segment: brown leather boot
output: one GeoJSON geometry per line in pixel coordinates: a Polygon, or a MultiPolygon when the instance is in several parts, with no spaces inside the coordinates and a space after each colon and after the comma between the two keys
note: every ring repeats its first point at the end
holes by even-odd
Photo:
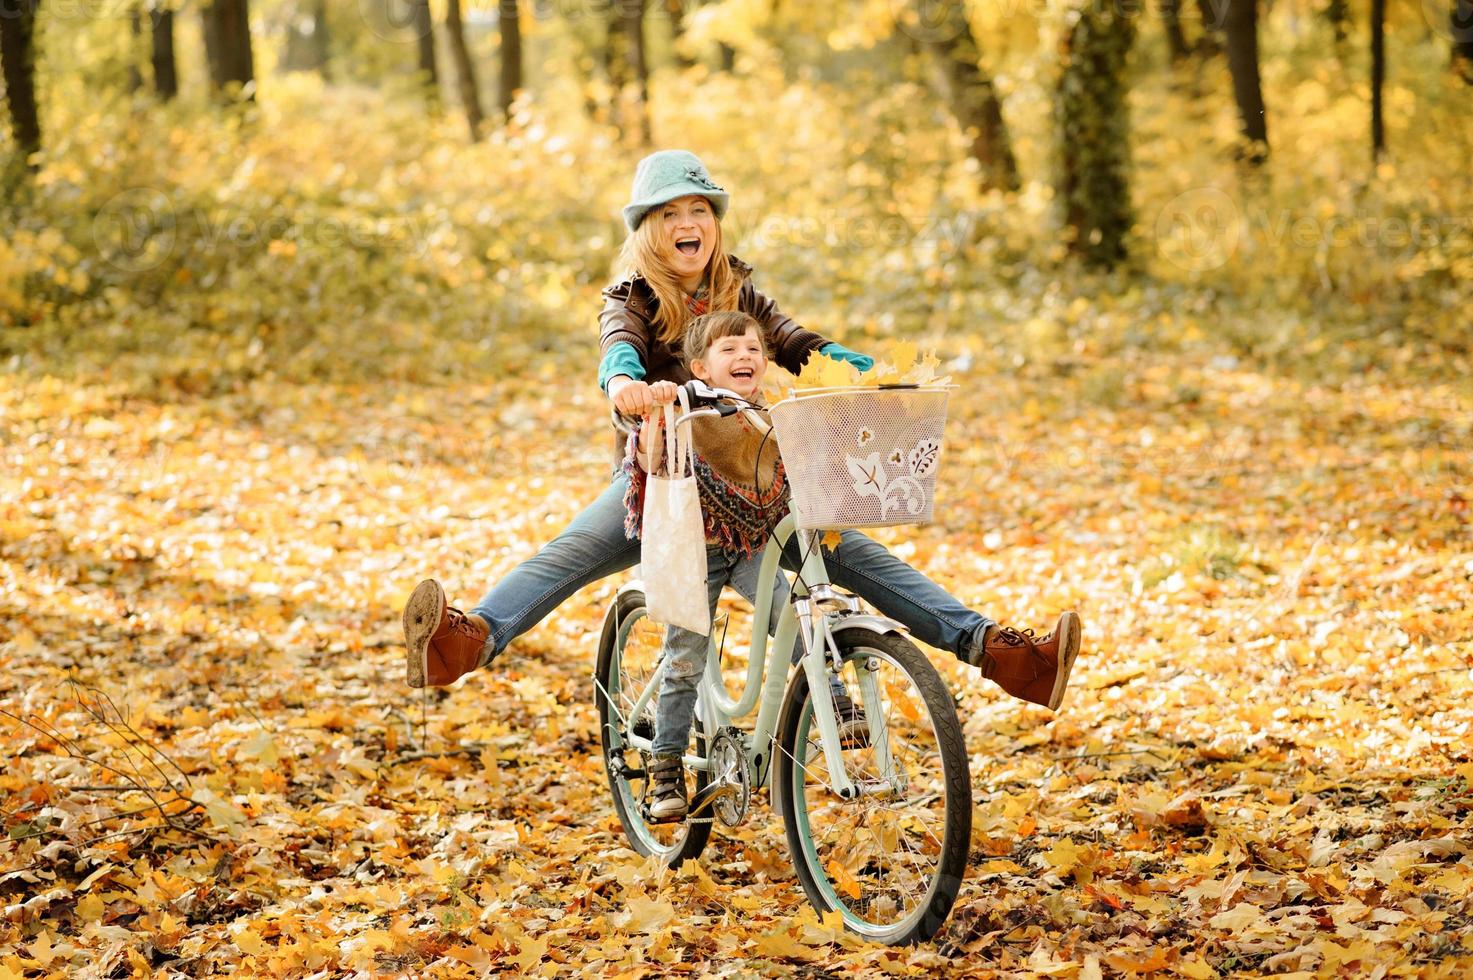
{"type": "Polygon", "coordinates": [[[444,591],[437,581],[428,579],[418,585],[405,605],[403,619],[406,647],[407,684],[413,688],[448,685],[479,666],[483,648],[490,631],[489,624],[479,616],[448,607],[444,591]]]}
{"type": "Polygon", "coordinates": [[[1008,627],[990,627],[979,650],[974,648],[972,664],[981,668],[983,676],[995,682],[1012,696],[1056,710],[1061,703],[1072,667],[1079,650],[1081,627],[1078,615],[1071,611],[1061,614],[1053,631],[1041,638],[1034,637],[1032,629],[1021,631],[1008,627]]]}

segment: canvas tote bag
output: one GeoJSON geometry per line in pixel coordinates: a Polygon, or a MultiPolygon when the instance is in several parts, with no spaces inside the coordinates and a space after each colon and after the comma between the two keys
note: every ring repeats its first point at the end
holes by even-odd
{"type": "MultiPolygon", "coordinates": [[[[705,534],[697,482],[694,471],[689,423],[676,431],[674,405],[664,405],[666,448],[662,468],[667,475],[659,476],[651,462],[655,451],[654,439],[649,439],[645,465],[647,480],[642,518],[641,561],[648,616],[652,621],[680,627],[702,635],[710,635],[710,613],[706,587],[707,573],[705,534]]],[[[687,410],[686,392],[678,392],[682,413],[687,410]]]]}

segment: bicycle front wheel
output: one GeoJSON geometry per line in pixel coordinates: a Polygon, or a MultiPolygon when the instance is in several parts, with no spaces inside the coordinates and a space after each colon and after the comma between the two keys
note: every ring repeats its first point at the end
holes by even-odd
{"type": "Polygon", "coordinates": [[[923,941],[934,935],[948,916],[965,873],[971,826],[971,805],[967,758],[954,704],[938,673],[915,646],[902,637],[865,632],[837,637],[844,664],[841,676],[853,702],[863,705],[871,729],[867,744],[842,751],[845,772],[862,793],[854,800],[844,800],[832,788],[833,781],[814,717],[806,674],[800,669],[789,686],[779,718],[775,783],[795,868],[808,898],[820,912],[840,911],[846,928],[869,939],[895,946],[923,941]]]}
{"type": "MultiPolygon", "coordinates": [[[[643,856],[654,856],[671,868],[701,854],[713,830],[708,812],[680,823],[652,823],[644,812],[652,793],[652,784],[646,774],[652,755],[632,745],[631,735],[654,739],[657,696],[650,700],[638,716],[632,716],[635,704],[657,667],[666,628],[649,620],[642,589],[622,589],[605,619],[597,661],[595,695],[605,767],[616,812],[632,847],[643,856]]],[[[706,752],[706,740],[699,717],[692,727],[691,751],[702,757],[706,752]]],[[[710,773],[698,768],[687,775],[693,776],[692,801],[706,787],[710,773]]]]}

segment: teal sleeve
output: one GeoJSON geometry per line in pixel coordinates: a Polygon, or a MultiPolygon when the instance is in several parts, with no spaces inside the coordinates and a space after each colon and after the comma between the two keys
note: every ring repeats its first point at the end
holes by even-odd
{"type": "Polygon", "coordinates": [[[818,352],[835,360],[847,362],[862,371],[869,371],[874,365],[874,359],[869,356],[852,351],[835,342],[830,342],[819,348],[818,352]]]}
{"type": "Polygon", "coordinates": [[[607,384],[614,376],[625,375],[635,380],[642,380],[646,375],[646,369],[635,347],[629,343],[621,341],[612,345],[604,355],[600,363],[598,375],[599,387],[607,393],[607,384]]]}

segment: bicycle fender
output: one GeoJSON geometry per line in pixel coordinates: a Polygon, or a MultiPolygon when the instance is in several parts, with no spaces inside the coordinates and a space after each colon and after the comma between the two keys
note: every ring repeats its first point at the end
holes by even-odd
{"type": "Polygon", "coordinates": [[[887,617],[873,614],[854,614],[840,617],[830,625],[830,631],[836,638],[846,631],[861,630],[878,634],[893,634],[906,637],[910,632],[903,624],[887,617]]]}

